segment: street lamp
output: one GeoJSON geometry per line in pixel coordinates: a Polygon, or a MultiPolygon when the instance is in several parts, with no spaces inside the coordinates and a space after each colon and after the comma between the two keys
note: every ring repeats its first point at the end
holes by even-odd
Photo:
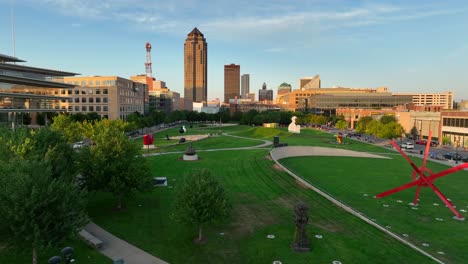
{"type": "Polygon", "coordinates": [[[458,138],[456,137],[455,136],[456,151],[455,160],[455,164],[458,164],[458,153],[459,141],[459,136],[458,138]]]}

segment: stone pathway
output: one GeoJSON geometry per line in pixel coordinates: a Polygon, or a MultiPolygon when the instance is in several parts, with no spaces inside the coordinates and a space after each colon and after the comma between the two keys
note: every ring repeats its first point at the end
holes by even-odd
{"type": "Polygon", "coordinates": [[[153,256],[146,252],[123,240],[113,235],[90,221],[84,228],[87,232],[91,234],[103,242],[102,248],[97,250],[114,261],[119,260],[123,260],[125,264],[166,264],[168,263],[158,258],[153,256]]]}

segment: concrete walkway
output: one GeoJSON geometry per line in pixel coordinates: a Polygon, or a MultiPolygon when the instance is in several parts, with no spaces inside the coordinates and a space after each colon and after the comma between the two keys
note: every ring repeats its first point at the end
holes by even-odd
{"type": "Polygon", "coordinates": [[[87,232],[91,234],[103,242],[102,248],[98,250],[103,254],[108,257],[113,261],[118,260],[123,260],[125,264],[166,264],[168,263],[158,258],[151,255],[144,251],[121,239],[113,235],[90,221],[84,228],[87,232]]]}

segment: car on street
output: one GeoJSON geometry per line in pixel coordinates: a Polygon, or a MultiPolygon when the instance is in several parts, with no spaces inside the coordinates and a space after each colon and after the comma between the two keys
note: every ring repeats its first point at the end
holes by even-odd
{"type": "Polygon", "coordinates": [[[80,149],[84,147],[85,145],[83,141],[80,141],[75,143],[74,142],[73,149],[80,149]]]}
{"type": "Polygon", "coordinates": [[[417,140],[416,139],[415,144],[423,145],[426,145],[427,144],[427,140],[421,139],[423,140],[417,140]]]}
{"type": "Polygon", "coordinates": [[[414,144],[410,142],[406,142],[401,144],[400,143],[400,148],[405,149],[414,149],[414,144]]]}
{"type": "Polygon", "coordinates": [[[442,155],[445,159],[452,160],[457,160],[459,161],[463,159],[463,158],[460,154],[451,152],[447,152],[449,153],[445,153],[442,155]]]}

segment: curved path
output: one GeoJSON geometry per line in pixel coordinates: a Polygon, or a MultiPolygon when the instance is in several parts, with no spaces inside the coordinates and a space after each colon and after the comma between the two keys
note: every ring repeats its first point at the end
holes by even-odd
{"type": "Polygon", "coordinates": [[[292,147],[282,147],[273,149],[270,153],[270,155],[274,162],[281,168],[293,177],[299,182],[310,189],[314,191],[343,209],[378,229],[384,232],[398,241],[406,245],[437,262],[438,263],[443,264],[445,263],[441,261],[425,251],[395,234],[384,227],[378,224],[362,214],[362,213],[347,205],[320,189],[314,186],[282,165],[279,161],[280,159],[288,157],[307,156],[351,156],[356,157],[379,158],[389,158],[377,155],[361,152],[333,148],[313,147],[290,146],[292,147]]]}

